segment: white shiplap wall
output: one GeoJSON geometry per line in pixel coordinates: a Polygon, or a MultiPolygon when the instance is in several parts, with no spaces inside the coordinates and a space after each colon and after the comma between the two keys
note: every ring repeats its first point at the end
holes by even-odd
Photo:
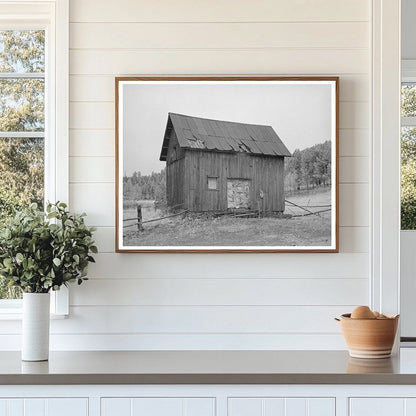
{"type": "MultiPolygon", "coordinates": [[[[351,310],[356,304],[369,304],[370,148],[369,111],[371,2],[367,0],[270,0],[196,1],[70,0],[70,205],[73,210],[87,212],[89,223],[98,227],[97,238],[100,251],[96,265],[90,269],[90,281],[71,291],[69,319],[52,322],[52,349],[183,349],[194,348],[225,349],[234,348],[263,349],[344,348],[344,343],[333,317],[351,310]],[[280,75],[340,75],[340,254],[114,254],[114,76],[151,74],[280,75]]],[[[16,337],[20,330],[19,325],[10,324],[9,333],[16,337]]]]}

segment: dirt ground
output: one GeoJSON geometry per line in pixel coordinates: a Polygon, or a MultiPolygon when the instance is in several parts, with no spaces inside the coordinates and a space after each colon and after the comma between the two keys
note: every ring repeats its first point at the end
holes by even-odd
{"type": "MultiPolygon", "coordinates": [[[[145,224],[143,231],[138,231],[136,227],[125,228],[124,237],[124,246],[131,246],[327,246],[331,244],[331,211],[323,212],[317,215],[299,216],[293,215],[308,214],[305,210],[286,203],[285,215],[281,218],[272,217],[258,218],[241,218],[225,217],[211,218],[206,216],[184,215],[145,224]]],[[[291,196],[288,200],[313,212],[327,209],[326,205],[330,204],[330,191],[324,192],[314,192],[301,195],[291,196]]],[[[125,218],[133,215],[134,210],[124,211],[125,218]]]]}

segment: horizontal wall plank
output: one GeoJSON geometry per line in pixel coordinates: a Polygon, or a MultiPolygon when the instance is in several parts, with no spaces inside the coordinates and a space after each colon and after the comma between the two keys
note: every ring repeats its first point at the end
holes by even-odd
{"type": "Polygon", "coordinates": [[[115,187],[113,183],[78,183],[74,184],[69,184],[70,209],[77,213],[86,212],[87,214],[86,223],[93,226],[111,226],[115,224],[115,187]]]}
{"type": "MultiPolygon", "coordinates": [[[[159,334],[155,335],[141,334],[115,334],[95,335],[83,334],[51,336],[51,349],[56,350],[94,350],[196,350],[221,350],[317,350],[346,350],[346,345],[343,337],[340,333],[324,334],[248,334],[217,334],[213,335],[195,334],[190,333],[185,336],[181,334],[159,334]]],[[[5,338],[0,336],[0,349],[7,345],[5,338]]],[[[11,337],[15,342],[15,349],[20,348],[20,344],[16,342],[19,336],[11,337]]],[[[6,341],[10,342],[9,335],[6,341]]]]}
{"type": "MultiPolygon", "coordinates": [[[[70,319],[51,320],[51,334],[127,334],[131,333],[164,334],[181,333],[185,338],[187,334],[197,333],[201,334],[208,333],[212,334],[233,333],[241,334],[248,333],[256,334],[279,333],[341,333],[340,326],[333,318],[349,312],[354,309],[355,305],[321,306],[295,306],[160,306],[70,306],[70,319]]],[[[21,334],[21,322],[11,321],[1,321],[0,334],[21,334]]]]}
{"type": "MultiPolygon", "coordinates": [[[[70,121],[70,127],[80,129],[110,129],[114,128],[115,122],[115,113],[114,104],[110,102],[71,102],[70,107],[71,114],[70,121]],[[94,117],[90,116],[94,113],[94,117]]],[[[351,128],[360,129],[369,127],[369,104],[365,102],[341,102],[339,111],[340,121],[340,128],[351,128]]]]}
{"type": "Polygon", "coordinates": [[[89,101],[98,102],[107,101],[114,102],[115,98],[115,77],[108,75],[70,75],[70,101],[89,101]]]}
{"type": "Polygon", "coordinates": [[[201,280],[197,279],[124,279],[118,278],[117,282],[110,279],[91,279],[82,286],[74,287],[71,293],[71,306],[78,306],[86,305],[91,306],[121,305],[128,306],[190,306],[194,305],[203,306],[224,306],[253,305],[258,306],[307,305],[311,306],[334,305],[348,305],[365,304],[368,297],[368,279],[269,279],[232,279],[214,278],[201,280]],[[309,295],[313,292],[314,296],[309,295]]]}
{"type": "MultiPolygon", "coordinates": [[[[340,252],[345,253],[369,253],[369,229],[366,227],[340,227],[340,252]]],[[[114,253],[115,249],[115,227],[98,227],[94,235],[94,237],[100,253],[114,253]]]]}
{"type": "Polygon", "coordinates": [[[368,184],[340,184],[339,189],[339,222],[340,226],[360,226],[365,227],[369,226],[369,201],[370,197],[369,186],[368,184]]]}
{"type": "Polygon", "coordinates": [[[296,75],[315,74],[320,75],[361,73],[368,74],[368,49],[305,49],[231,50],[119,50],[115,49],[102,51],[92,50],[70,50],[70,74],[126,75],[189,74],[195,74],[266,75],[274,74],[289,75],[296,75]]]}
{"type": "Polygon", "coordinates": [[[339,81],[339,95],[340,101],[364,101],[368,102],[370,98],[369,88],[370,84],[369,80],[368,75],[355,75],[349,74],[347,75],[341,75],[339,81]]]}
{"type": "MultiPolygon", "coordinates": [[[[70,101],[89,101],[98,102],[107,101],[114,102],[115,92],[115,77],[110,75],[72,75],[70,78],[70,101]]],[[[369,101],[369,83],[368,76],[364,75],[352,75],[349,74],[341,76],[339,84],[340,88],[340,101],[369,101]]]]}
{"type": "Polygon", "coordinates": [[[70,28],[70,49],[162,49],[177,48],[181,49],[238,48],[256,48],[295,47],[312,48],[316,47],[333,48],[368,48],[368,22],[286,23],[176,23],[156,23],[152,24],[136,23],[107,23],[71,23],[70,28]]]}
{"type": "Polygon", "coordinates": [[[340,252],[345,253],[369,253],[370,249],[370,231],[368,227],[340,227],[340,252]]]}
{"type": "Polygon", "coordinates": [[[365,253],[341,253],[337,254],[315,253],[296,253],[206,254],[190,254],[166,253],[144,254],[118,253],[109,254],[103,253],[95,256],[98,263],[90,265],[89,276],[94,277],[113,279],[115,275],[119,278],[163,278],[167,276],[172,279],[183,278],[196,279],[211,278],[315,278],[367,278],[369,271],[369,256],[365,253]]]}
{"type": "Polygon", "coordinates": [[[364,128],[362,129],[340,129],[339,134],[339,152],[340,156],[359,156],[364,157],[369,155],[370,143],[370,134],[368,128],[364,128]]]}
{"type": "Polygon", "coordinates": [[[108,130],[77,130],[71,129],[69,133],[70,137],[70,147],[69,151],[71,156],[75,157],[80,156],[103,157],[115,157],[115,138],[114,125],[113,128],[108,130]]]}
{"type": "Polygon", "coordinates": [[[241,0],[237,3],[214,0],[209,2],[186,0],[178,0],[174,2],[151,2],[144,0],[137,0],[133,2],[129,0],[119,0],[116,4],[111,0],[70,0],[70,22],[77,22],[216,22],[224,22],[287,21],[291,22],[310,21],[368,21],[370,12],[368,3],[361,0],[295,0],[280,2],[273,0],[264,0],[253,2],[249,0],[241,0]]]}
{"type": "Polygon", "coordinates": [[[370,168],[369,161],[368,157],[340,157],[339,162],[339,169],[340,183],[369,183],[369,172],[370,168]]]}
{"type": "Polygon", "coordinates": [[[112,227],[97,227],[94,233],[94,240],[99,251],[99,253],[115,253],[115,229],[112,225],[112,227]]]}
{"type": "Polygon", "coordinates": [[[180,332],[184,334],[193,333],[234,333],[305,332],[312,333],[316,332],[335,333],[340,332],[339,324],[332,319],[352,310],[354,306],[332,306],[318,307],[296,306],[270,306],[248,307],[239,306],[209,307],[202,306],[184,307],[171,307],[145,306],[142,307],[71,307],[71,319],[58,322],[52,322],[51,331],[53,333],[128,333],[171,333],[180,332]]]}
{"type": "Polygon", "coordinates": [[[93,183],[102,182],[108,182],[115,183],[115,164],[114,157],[70,157],[70,182],[89,182],[93,183]]]}
{"type": "Polygon", "coordinates": [[[369,109],[370,111],[369,103],[365,102],[340,102],[339,107],[339,127],[342,129],[364,129],[369,128],[369,109]]]}
{"type": "MultiPolygon", "coordinates": [[[[50,341],[51,351],[86,351],[109,350],[203,350],[217,349],[228,350],[320,350],[346,350],[346,345],[341,333],[325,334],[243,334],[186,334],[186,337],[182,334],[75,334],[67,334],[51,335],[50,341]]],[[[0,335],[0,351],[20,350],[21,346],[21,335],[0,335]]]]}
{"type": "Polygon", "coordinates": [[[78,103],[70,103],[70,117],[69,124],[70,128],[85,129],[114,129],[115,123],[115,113],[114,104],[106,102],[102,103],[78,103]]]}

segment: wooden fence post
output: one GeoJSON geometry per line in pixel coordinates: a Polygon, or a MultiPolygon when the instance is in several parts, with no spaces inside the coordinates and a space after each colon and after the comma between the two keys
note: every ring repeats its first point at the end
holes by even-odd
{"type": "Polygon", "coordinates": [[[139,231],[143,231],[144,229],[142,223],[142,208],[140,204],[138,204],[137,207],[137,211],[138,229],[139,231]]]}

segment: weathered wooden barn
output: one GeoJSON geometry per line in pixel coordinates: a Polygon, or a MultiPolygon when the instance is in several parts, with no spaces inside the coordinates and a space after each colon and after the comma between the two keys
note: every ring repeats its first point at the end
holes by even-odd
{"type": "Polygon", "coordinates": [[[169,113],[160,157],[160,161],[166,161],[167,190],[167,206],[186,209],[195,212],[236,210],[241,209],[260,209],[267,212],[284,212],[284,157],[289,157],[291,154],[271,126],[247,124],[227,121],[214,120],[169,113]]]}

